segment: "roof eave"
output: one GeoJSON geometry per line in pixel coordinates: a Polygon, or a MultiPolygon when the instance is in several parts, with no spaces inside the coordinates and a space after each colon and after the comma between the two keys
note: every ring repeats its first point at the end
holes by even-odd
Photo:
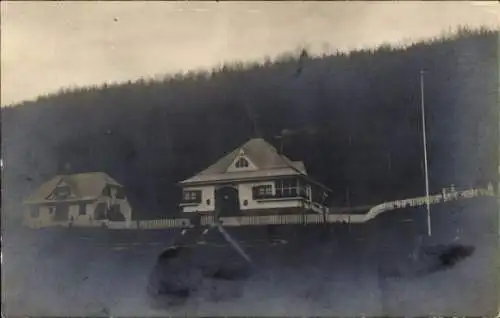
{"type": "MultiPolygon", "coordinates": [[[[307,176],[308,181],[310,181],[315,184],[322,188],[324,190],[330,193],[333,193],[333,190],[329,188],[323,184],[315,180],[313,180],[308,177],[307,176]]],[[[305,175],[304,177],[306,177],[305,175]]]]}
{"type": "Polygon", "coordinates": [[[41,200],[26,200],[21,203],[24,205],[32,205],[50,203],[55,203],[53,204],[62,203],[67,203],[83,201],[92,201],[96,200],[100,197],[98,196],[96,197],[86,197],[74,198],[67,200],[56,200],[58,201],[52,200],[45,200],[47,199],[41,200]]]}
{"type": "Polygon", "coordinates": [[[212,180],[192,180],[188,179],[180,182],[178,183],[182,186],[190,186],[204,184],[202,185],[212,184],[229,183],[227,182],[244,181],[242,182],[249,181],[256,181],[264,179],[275,178],[287,177],[294,176],[301,176],[301,174],[297,173],[294,173],[290,174],[282,174],[269,176],[265,175],[263,176],[245,177],[224,179],[212,180]]]}
{"type": "Polygon", "coordinates": [[[183,186],[188,182],[190,181],[186,180],[182,180],[184,181],[180,181],[175,184],[177,187],[181,187],[183,186]]]}

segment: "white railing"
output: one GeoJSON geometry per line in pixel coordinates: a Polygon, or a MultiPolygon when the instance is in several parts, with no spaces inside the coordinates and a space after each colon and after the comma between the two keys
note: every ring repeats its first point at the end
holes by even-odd
{"type": "MultiPolygon", "coordinates": [[[[386,202],[372,207],[365,215],[351,215],[351,223],[362,223],[370,220],[374,218],[378,215],[385,212],[403,208],[426,206],[427,198],[424,196],[415,198],[386,202]]],[[[440,194],[429,196],[429,200],[430,204],[434,204],[462,199],[485,196],[495,196],[493,189],[475,189],[471,188],[471,189],[456,191],[445,192],[440,194]]]]}
{"type": "MultiPolygon", "coordinates": [[[[323,215],[315,213],[315,214],[270,215],[222,217],[220,219],[223,225],[229,227],[268,225],[303,224],[320,224],[324,222],[323,215]]],[[[426,196],[392,201],[373,206],[364,214],[332,213],[328,213],[326,220],[329,223],[364,223],[371,220],[380,214],[404,208],[414,207],[418,207],[426,205],[426,196]]],[[[118,222],[106,221],[106,227],[109,229],[140,229],[147,230],[158,229],[181,228],[190,224],[189,218],[165,218],[163,219],[135,221],[123,222],[118,222]]],[[[454,190],[434,195],[429,196],[429,200],[431,204],[484,196],[496,196],[492,188],[484,189],[477,189],[471,188],[463,190],[454,190]]],[[[65,222],[51,223],[34,221],[25,223],[25,226],[32,228],[39,228],[57,226],[69,226],[69,223],[65,222]]],[[[201,216],[201,225],[209,225],[214,223],[213,216],[201,216]]],[[[101,223],[84,225],[86,227],[101,227],[101,223]]],[[[73,227],[83,227],[82,225],[73,224],[73,227]]]]}

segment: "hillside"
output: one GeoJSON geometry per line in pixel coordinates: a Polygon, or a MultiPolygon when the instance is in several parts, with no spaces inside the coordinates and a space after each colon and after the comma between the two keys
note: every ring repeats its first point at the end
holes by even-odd
{"type": "Polygon", "coordinates": [[[498,31],[473,31],[462,29],[455,35],[402,48],[380,47],[375,49],[311,57],[306,51],[286,54],[277,60],[251,64],[231,63],[219,69],[167,76],[162,80],[148,80],[67,90],[2,109],[2,150],[5,166],[3,177],[4,211],[17,211],[20,200],[54,174],[93,171],[105,171],[124,184],[139,218],[148,218],[175,213],[180,191],[174,184],[206,167],[226,152],[254,136],[262,136],[278,147],[275,136],[285,129],[299,131],[287,139],[283,149],[290,158],[305,161],[309,174],[335,190],[335,205],[358,205],[424,194],[424,183],[421,128],[419,70],[426,69],[425,96],[428,131],[431,193],[453,182],[456,186],[483,185],[497,175],[498,149],[498,31]]]}

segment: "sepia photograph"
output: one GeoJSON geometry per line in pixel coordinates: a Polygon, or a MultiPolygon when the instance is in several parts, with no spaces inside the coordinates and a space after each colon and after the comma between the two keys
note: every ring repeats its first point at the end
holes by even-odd
{"type": "Polygon", "coordinates": [[[346,316],[497,316],[500,312],[500,188],[500,3],[496,1],[1,1],[1,227],[2,317],[94,317],[245,316],[249,317],[346,316]]]}

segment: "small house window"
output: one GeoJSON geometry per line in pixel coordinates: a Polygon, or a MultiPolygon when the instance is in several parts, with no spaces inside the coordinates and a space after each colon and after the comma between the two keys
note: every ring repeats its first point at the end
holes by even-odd
{"type": "Polygon", "coordinates": [[[123,188],[121,187],[117,187],[116,196],[117,199],[124,199],[125,197],[125,192],[123,188]]]}
{"type": "Polygon", "coordinates": [[[120,204],[115,204],[111,206],[108,211],[108,219],[111,221],[124,221],[126,220],[125,217],[121,211],[121,207],[120,204]]]}
{"type": "Polygon", "coordinates": [[[237,168],[245,168],[249,167],[249,163],[245,158],[241,157],[236,161],[235,166],[237,168]]]}
{"type": "Polygon", "coordinates": [[[258,187],[258,194],[261,195],[271,195],[272,193],[272,186],[270,185],[266,185],[258,187]]]}
{"type": "Polygon", "coordinates": [[[184,193],[184,199],[187,200],[187,201],[196,199],[196,194],[193,192],[188,192],[184,193]]]}
{"type": "Polygon", "coordinates": [[[85,203],[81,203],[79,206],[79,215],[85,215],[86,213],[86,205],[85,203]]]}
{"type": "Polygon", "coordinates": [[[210,206],[211,202],[211,200],[209,199],[206,200],[206,205],[210,206]]]}
{"type": "Polygon", "coordinates": [[[299,181],[295,179],[282,179],[284,180],[280,180],[276,181],[276,195],[280,197],[295,197],[297,196],[299,191],[300,185],[299,181]]]}
{"type": "Polygon", "coordinates": [[[70,196],[70,190],[68,186],[59,186],[54,190],[53,197],[58,200],[63,200],[70,196]]]}
{"type": "Polygon", "coordinates": [[[30,214],[32,218],[38,218],[39,216],[39,210],[38,206],[32,206],[30,209],[30,214]]]}
{"type": "Polygon", "coordinates": [[[106,218],[106,211],[107,207],[105,203],[98,203],[94,211],[94,219],[97,220],[102,220],[106,218]]]}
{"type": "Polygon", "coordinates": [[[201,203],[201,191],[199,190],[195,190],[197,191],[184,191],[183,194],[183,202],[188,203],[201,203]]]}
{"type": "Polygon", "coordinates": [[[248,200],[244,200],[243,203],[244,206],[247,206],[248,204],[248,200]]]}
{"type": "Polygon", "coordinates": [[[268,184],[270,185],[264,185],[253,187],[253,197],[256,198],[269,198],[273,196],[273,190],[272,185],[268,184]]]}

